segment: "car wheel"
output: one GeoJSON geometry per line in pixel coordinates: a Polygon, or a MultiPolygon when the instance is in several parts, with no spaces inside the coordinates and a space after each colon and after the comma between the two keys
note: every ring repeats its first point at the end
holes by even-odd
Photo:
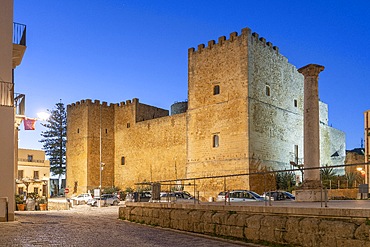
{"type": "Polygon", "coordinates": [[[117,206],[118,204],[117,200],[116,202],[115,200],[113,203],[114,206],[117,206]]]}

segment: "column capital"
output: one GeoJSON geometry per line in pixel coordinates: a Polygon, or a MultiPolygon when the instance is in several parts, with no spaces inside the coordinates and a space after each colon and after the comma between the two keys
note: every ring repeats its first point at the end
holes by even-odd
{"type": "Polygon", "coordinates": [[[324,70],[325,67],[321,65],[313,64],[309,64],[305,66],[299,69],[298,68],[298,72],[302,74],[306,77],[313,76],[318,76],[319,73],[324,70]]]}

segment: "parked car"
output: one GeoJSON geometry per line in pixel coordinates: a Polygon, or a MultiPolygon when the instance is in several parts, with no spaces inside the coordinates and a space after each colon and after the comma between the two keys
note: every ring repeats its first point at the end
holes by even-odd
{"type": "MultiPolygon", "coordinates": [[[[192,202],[194,199],[194,198],[189,192],[183,191],[177,191],[173,192],[160,192],[160,202],[192,202]]],[[[151,198],[150,202],[154,201],[151,198]]],[[[195,200],[199,201],[197,199],[195,199],[195,200]]]]}
{"type": "Polygon", "coordinates": [[[127,194],[125,200],[127,202],[148,202],[152,196],[151,191],[145,191],[141,192],[132,192],[127,194]]]}
{"type": "Polygon", "coordinates": [[[271,196],[271,200],[277,201],[282,200],[295,200],[295,196],[292,194],[286,191],[268,191],[270,192],[266,192],[261,196],[266,200],[270,200],[270,198],[271,196]]]}
{"type": "MultiPolygon", "coordinates": [[[[103,194],[101,198],[102,202],[102,206],[114,205],[115,206],[119,204],[120,202],[119,198],[115,195],[111,194],[103,194]]],[[[95,197],[89,200],[88,199],[87,205],[94,206],[98,206],[98,202],[100,199],[100,197],[95,197]]]]}
{"type": "Polygon", "coordinates": [[[253,191],[245,190],[232,190],[234,191],[227,192],[225,195],[227,201],[234,202],[238,202],[255,201],[263,201],[264,199],[257,193],[253,191]]]}
{"type": "Polygon", "coordinates": [[[93,198],[92,195],[93,194],[88,193],[84,193],[82,194],[81,194],[77,196],[70,198],[69,200],[77,201],[77,204],[85,203],[89,202],[87,201],[93,198]]]}
{"type": "Polygon", "coordinates": [[[220,202],[221,201],[225,201],[225,196],[227,192],[223,191],[219,193],[216,199],[216,201],[220,202]]]}

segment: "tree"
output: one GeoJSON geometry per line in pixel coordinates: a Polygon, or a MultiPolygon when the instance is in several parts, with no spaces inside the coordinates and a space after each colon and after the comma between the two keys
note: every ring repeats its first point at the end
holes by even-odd
{"type": "Polygon", "coordinates": [[[282,172],[278,172],[276,175],[276,186],[278,190],[285,190],[291,192],[294,188],[296,183],[295,178],[295,173],[293,172],[286,171],[282,172]]]}
{"type": "Polygon", "coordinates": [[[336,176],[336,171],[331,167],[330,167],[326,164],[325,166],[321,168],[320,173],[321,175],[322,185],[326,187],[330,187],[330,181],[334,179],[336,176]]]}
{"type": "Polygon", "coordinates": [[[66,112],[64,105],[62,102],[56,104],[56,108],[52,110],[47,110],[50,114],[49,118],[47,119],[47,123],[42,123],[40,124],[48,129],[46,131],[42,131],[41,136],[44,138],[39,142],[43,143],[43,149],[49,158],[50,162],[50,170],[53,175],[58,175],[60,180],[61,175],[65,174],[66,170],[66,133],[67,129],[66,112]]]}

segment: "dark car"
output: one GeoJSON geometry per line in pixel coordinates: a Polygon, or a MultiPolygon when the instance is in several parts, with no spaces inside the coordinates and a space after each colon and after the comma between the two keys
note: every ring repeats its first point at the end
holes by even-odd
{"type": "Polygon", "coordinates": [[[266,192],[261,196],[265,198],[265,200],[272,200],[276,201],[285,200],[295,200],[295,196],[292,194],[286,191],[268,191],[270,192],[266,192]]]}
{"type": "Polygon", "coordinates": [[[151,191],[145,191],[141,192],[132,192],[127,194],[125,200],[127,202],[147,202],[151,199],[152,193],[151,195],[151,191]]]}

